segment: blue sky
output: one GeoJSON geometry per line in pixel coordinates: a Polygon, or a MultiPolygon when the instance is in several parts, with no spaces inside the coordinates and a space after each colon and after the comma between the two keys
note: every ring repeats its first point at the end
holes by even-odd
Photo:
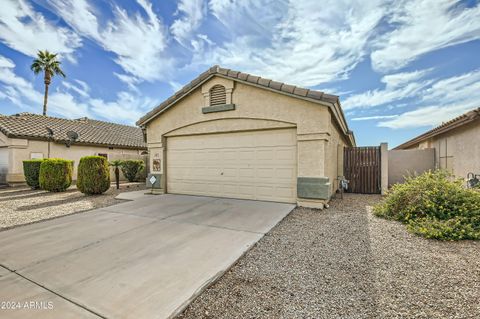
{"type": "Polygon", "coordinates": [[[41,76],[34,76],[29,67],[38,49],[46,49],[59,53],[67,79],[54,78],[49,94],[49,115],[71,118],[88,117],[130,124],[210,66],[215,64],[300,86],[312,88],[339,95],[350,127],[354,131],[358,145],[376,145],[385,140],[393,147],[446,120],[480,106],[480,1],[420,0],[319,1],[315,0],[182,0],[178,1],[154,0],[121,1],[105,0],[3,0],[0,15],[0,113],[42,112],[43,81],[41,76]]]}

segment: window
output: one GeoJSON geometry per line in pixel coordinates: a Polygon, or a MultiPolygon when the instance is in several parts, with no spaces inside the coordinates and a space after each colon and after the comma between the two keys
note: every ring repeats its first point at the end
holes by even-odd
{"type": "Polygon", "coordinates": [[[220,85],[214,85],[210,90],[210,106],[221,105],[227,104],[226,103],[226,90],[224,86],[220,85]]]}
{"type": "Polygon", "coordinates": [[[453,173],[453,162],[454,158],[453,153],[451,147],[451,143],[448,143],[448,138],[444,138],[439,141],[438,144],[439,163],[439,167],[440,169],[444,169],[450,172],[451,173],[453,173]]]}

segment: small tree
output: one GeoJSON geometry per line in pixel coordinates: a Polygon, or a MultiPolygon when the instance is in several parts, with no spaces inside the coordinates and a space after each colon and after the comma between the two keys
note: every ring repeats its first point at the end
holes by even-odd
{"type": "Polygon", "coordinates": [[[38,189],[40,185],[39,186],[39,181],[40,167],[43,160],[41,159],[33,159],[31,160],[27,160],[23,161],[23,166],[24,174],[27,185],[31,187],[33,189],[38,189]]]}
{"type": "Polygon", "coordinates": [[[39,184],[42,189],[53,192],[62,192],[68,189],[72,183],[73,161],[69,160],[61,159],[57,159],[49,159],[43,160],[40,166],[39,179],[39,184]]]}
{"type": "Polygon", "coordinates": [[[136,179],[138,173],[142,170],[145,165],[143,161],[144,160],[126,160],[122,162],[121,168],[122,172],[129,182],[134,182],[136,179]]]}
{"type": "Polygon", "coordinates": [[[81,158],[79,163],[77,177],[77,188],[83,193],[89,195],[97,194],[101,194],[108,190],[110,186],[110,174],[109,169],[108,162],[106,158],[101,156],[87,156],[81,158]]]}
{"type": "Polygon", "coordinates": [[[111,165],[114,169],[115,178],[116,184],[116,189],[119,189],[120,171],[120,167],[121,167],[123,162],[120,160],[115,160],[110,162],[110,167],[111,165]]]}

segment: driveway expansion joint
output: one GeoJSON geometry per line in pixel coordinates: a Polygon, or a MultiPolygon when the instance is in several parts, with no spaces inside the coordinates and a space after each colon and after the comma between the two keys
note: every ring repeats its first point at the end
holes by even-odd
{"type": "Polygon", "coordinates": [[[150,223],[143,224],[126,230],[94,241],[81,246],[61,253],[56,255],[50,256],[47,258],[36,261],[25,266],[17,270],[22,270],[33,266],[38,265],[49,260],[73,253],[90,247],[95,246],[101,243],[112,239],[130,232],[135,231],[141,228],[158,222],[158,220],[152,219],[150,223]]]}
{"type": "Polygon", "coordinates": [[[229,227],[213,225],[197,223],[183,221],[169,220],[167,221],[170,222],[180,224],[188,224],[192,225],[201,226],[212,228],[221,229],[238,232],[242,232],[252,234],[261,235],[265,235],[265,233],[263,232],[259,232],[241,229],[229,228],[229,227]]]}
{"type": "Polygon", "coordinates": [[[66,301],[78,307],[83,309],[88,312],[98,317],[103,319],[107,319],[108,318],[95,311],[65,296],[29,278],[21,274],[17,271],[13,270],[2,264],[0,264],[0,267],[5,269],[6,270],[10,273],[14,274],[31,283],[45,290],[66,301]]]}

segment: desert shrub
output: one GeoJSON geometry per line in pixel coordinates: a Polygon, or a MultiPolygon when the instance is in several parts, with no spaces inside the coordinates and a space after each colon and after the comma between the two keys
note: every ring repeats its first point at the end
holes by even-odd
{"type": "Polygon", "coordinates": [[[430,217],[423,218],[409,222],[407,229],[411,232],[424,237],[428,238],[446,240],[480,239],[480,210],[479,210],[463,215],[465,216],[457,216],[446,220],[442,220],[430,217]]]}
{"type": "Polygon", "coordinates": [[[108,162],[106,158],[101,156],[87,156],[81,158],[78,166],[77,179],[77,187],[82,193],[90,195],[95,194],[101,194],[108,190],[110,186],[110,177],[109,166],[108,162]]]}
{"type": "Polygon", "coordinates": [[[145,181],[145,180],[147,176],[147,172],[146,167],[144,164],[141,169],[138,172],[136,176],[136,180],[139,181],[145,181]]]}
{"type": "Polygon", "coordinates": [[[135,181],[137,176],[145,166],[144,162],[141,160],[123,160],[122,163],[121,168],[122,172],[129,182],[133,182],[135,181]]]}
{"type": "Polygon", "coordinates": [[[34,159],[30,160],[27,160],[23,161],[23,166],[24,174],[27,185],[31,187],[33,189],[38,189],[39,187],[39,180],[40,166],[43,160],[41,159],[34,159]]]}
{"type": "Polygon", "coordinates": [[[47,159],[42,161],[40,168],[39,179],[39,184],[42,189],[53,192],[60,192],[64,191],[71,185],[72,179],[73,165],[73,161],[62,159],[47,159]]]}
{"type": "Polygon", "coordinates": [[[381,217],[400,221],[408,225],[408,230],[424,237],[447,240],[470,239],[480,239],[480,233],[479,221],[480,217],[480,192],[465,188],[461,180],[456,180],[448,173],[444,171],[428,171],[416,177],[408,177],[404,184],[395,184],[388,193],[384,201],[374,207],[374,214],[381,217]]]}

